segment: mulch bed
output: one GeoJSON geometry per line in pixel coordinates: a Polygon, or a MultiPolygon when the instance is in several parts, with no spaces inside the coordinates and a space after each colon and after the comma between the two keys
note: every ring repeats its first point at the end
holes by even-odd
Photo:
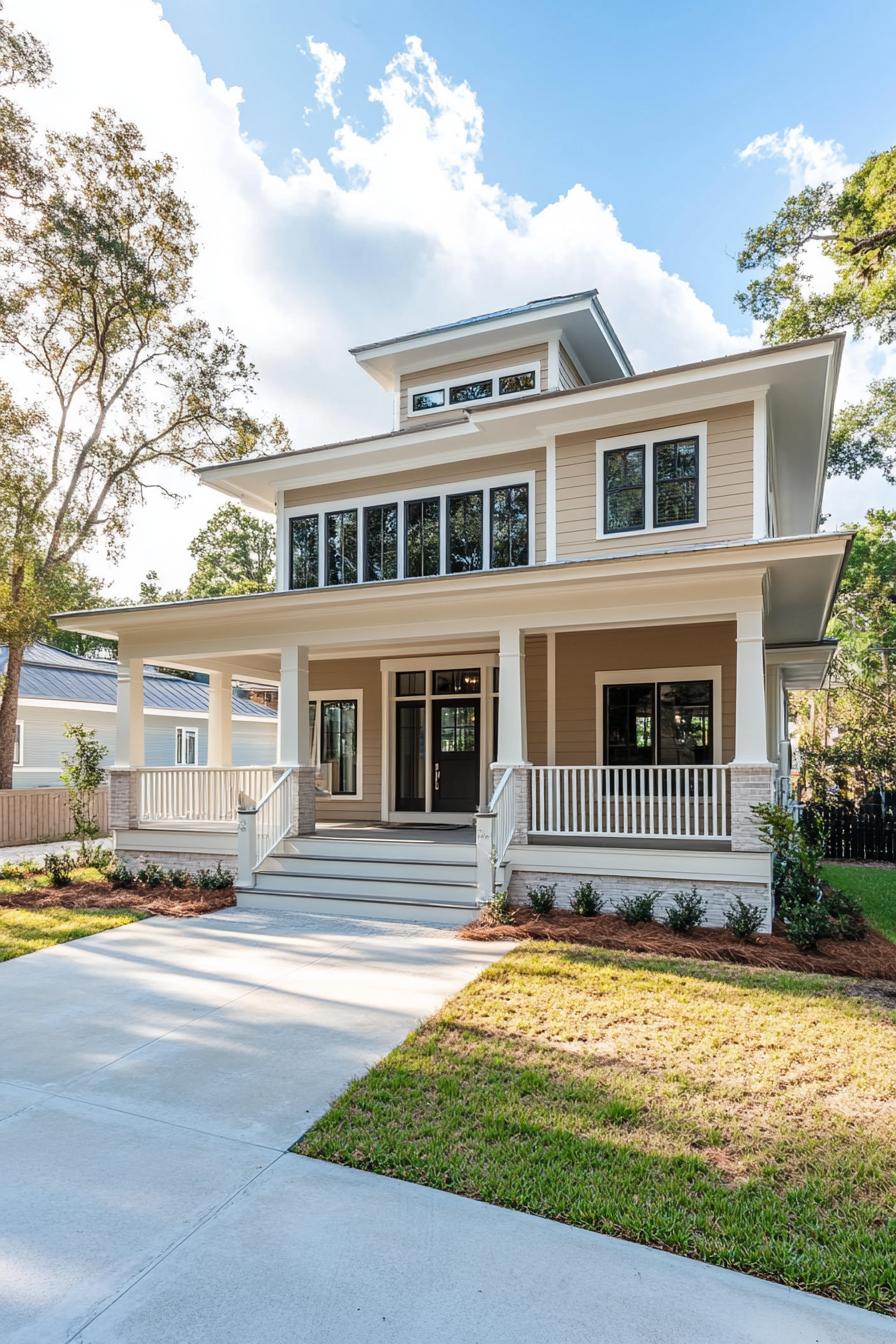
{"type": "Polygon", "coordinates": [[[232,889],[210,891],[196,888],[176,888],[165,886],[150,888],[135,886],[124,888],[112,888],[96,883],[73,883],[61,888],[43,887],[16,894],[0,893],[0,908],[33,908],[50,907],[104,909],[128,909],[148,915],[165,915],[173,917],[189,917],[212,912],[236,904],[232,889]]]}
{"type": "Polygon", "coordinates": [[[658,922],[629,925],[615,914],[581,917],[563,909],[541,916],[520,908],[512,925],[486,925],[476,921],[461,929],[459,937],[475,941],[524,940],[551,940],[584,944],[616,950],[721,961],[740,965],[822,973],[896,982],[896,944],[870,928],[864,939],[853,941],[821,939],[817,952],[803,953],[787,939],[778,921],[771,935],[758,935],[750,943],[734,940],[726,930],[698,928],[686,935],[674,933],[658,922]]]}

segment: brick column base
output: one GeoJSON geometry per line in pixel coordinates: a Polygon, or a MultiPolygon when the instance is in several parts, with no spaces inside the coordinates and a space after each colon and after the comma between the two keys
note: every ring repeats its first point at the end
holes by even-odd
{"type": "Polygon", "coordinates": [[[109,773],[109,816],[111,829],[125,831],[137,829],[139,823],[138,780],[137,772],[131,768],[112,768],[109,773]]]}
{"type": "Polygon", "coordinates": [[[765,852],[768,848],[757,835],[757,820],[752,811],[754,805],[773,801],[775,769],[772,765],[741,766],[732,765],[730,769],[731,785],[731,838],[732,850],[760,852],[765,852]]]}
{"type": "Polygon", "coordinates": [[[315,831],[316,808],[316,792],[315,787],[316,767],[309,765],[294,767],[290,777],[290,789],[291,793],[290,804],[291,823],[288,835],[302,835],[311,834],[315,831]]]}

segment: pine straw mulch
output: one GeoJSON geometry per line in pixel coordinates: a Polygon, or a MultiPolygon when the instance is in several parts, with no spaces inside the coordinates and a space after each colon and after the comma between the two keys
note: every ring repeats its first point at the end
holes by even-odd
{"type": "Polygon", "coordinates": [[[164,915],[177,918],[190,917],[213,912],[236,904],[232,888],[217,890],[163,886],[151,888],[134,885],[126,888],[114,888],[98,882],[73,883],[64,887],[42,887],[19,893],[0,893],[0,908],[27,908],[60,907],[68,909],[127,909],[146,915],[164,915]]]}
{"type": "Polygon", "coordinates": [[[896,981],[896,945],[869,927],[864,939],[853,941],[822,939],[816,952],[802,952],[787,939],[778,920],[772,934],[758,934],[752,942],[737,941],[724,929],[697,928],[687,935],[677,934],[659,923],[626,924],[619,916],[610,914],[584,917],[559,909],[547,915],[537,915],[525,908],[518,908],[512,925],[491,925],[475,921],[459,931],[460,938],[476,941],[520,940],[546,940],[598,946],[614,950],[720,961],[740,965],[848,976],[885,981],[896,981]]]}

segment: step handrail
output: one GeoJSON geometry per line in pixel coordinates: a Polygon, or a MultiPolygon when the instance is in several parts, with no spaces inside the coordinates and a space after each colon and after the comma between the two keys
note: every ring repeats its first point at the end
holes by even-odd
{"type": "Polygon", "coordinates": [[[292,768],[286,768],[258,802],[238,806],[238,882],[242,885],[254,885],[256,871],[291,829],[292,817],[290,780],[293,773],[292,768]]]}

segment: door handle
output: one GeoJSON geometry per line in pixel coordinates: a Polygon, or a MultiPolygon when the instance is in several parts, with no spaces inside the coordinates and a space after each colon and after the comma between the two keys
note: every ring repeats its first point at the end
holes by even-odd
{"type": "Polygon", "coordinates": [[[438,791],[440,788],[440,764],[438,761],[435,765],[434,780],[434,788],[438,791]]]}

